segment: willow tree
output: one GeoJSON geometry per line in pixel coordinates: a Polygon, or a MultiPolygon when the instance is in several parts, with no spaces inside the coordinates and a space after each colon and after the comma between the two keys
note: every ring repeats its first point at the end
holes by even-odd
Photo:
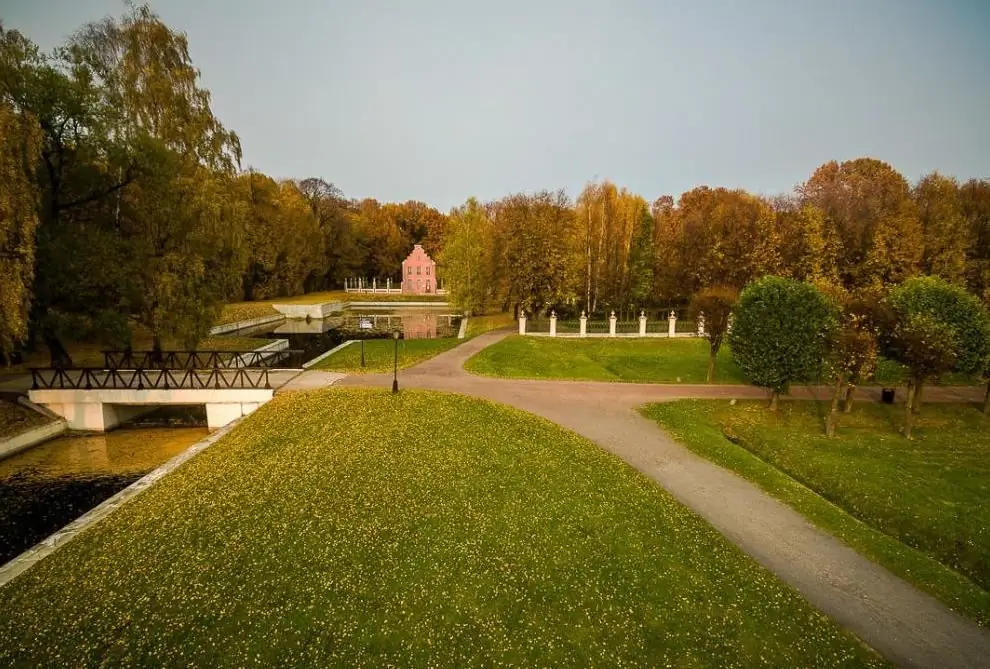
{"type": "Polygon", "coordinates": [[[72,38],[63,53],[73,77],[92,83],[97,94],[91,105],[98,110],[114,110],[94,117],[112,125],[99,129],[127,152],[126,161],[108,164],[108,172],[123,181],[128,169],[137,176],[114,195],[112,220],[103,222],[119,230],[129,252],[141,267],[130,279],[135,282],[129,312],[158,338],[176,338],[191,344],[206,333],[221,304],[232,293],[232,276],[237,276],[243,212],[234,204],[229,183],[239,165],[241,153],[239,139],[213,116],[209,92],[199,85],[200,74],[191,61],[186,36],[171,29],[146,6],[133,8],[119,19],[111,18],[82,27],[72,38]]]}
{"type": "Polygon", "coordinates": [[[4,268],[0,273],[0,360],[27,336],[28,323],[35,258],[35,231],[38,223],[37,212],[39,193],[34,178],[34,170],[40,151],[40,131],[34,118],[15,109],[9,102],[0,100],[0,264],[4,268]]]}

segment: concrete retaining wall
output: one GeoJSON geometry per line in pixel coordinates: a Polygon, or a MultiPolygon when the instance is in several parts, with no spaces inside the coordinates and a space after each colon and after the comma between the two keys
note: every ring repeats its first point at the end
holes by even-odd
{"type": "Polygon", "coordinates": [[[342,311],[344,307],[344,303],[340,302],[324,302],[326,303],[306,304],[274,304],[273,308],[286,318],[291,319],[304,319],[321,320],[332,314],[342,311]]]}
{"type": "Polygon", "coordinates": [[[0,441],[0,459],[9,456],[56,437],[67,431],[68,425],[65,420],[60,419],[49,424],[32,429],[5,440],[0,441]]]}
{"type": "Polygon", "coordinates": [[[232,323],[215,326],[209,330],[209,335],[219,335],[237,331],[250,327],[254,327],[284,320],[286,316],[279,314],[278,314],[239,321],[232,323]]]}

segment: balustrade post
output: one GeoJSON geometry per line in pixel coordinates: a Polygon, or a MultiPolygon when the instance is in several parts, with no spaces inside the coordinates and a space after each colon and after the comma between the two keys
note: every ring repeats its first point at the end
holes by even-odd
{"type": "Polygon", "coordinates": [[[579,322],[580,322],[580,337],[587,337],[587,323],[588,319],[586,314],[584,310],[582,310],[579,322]]]}
{"type": "Polygon", "coordinates": [[[526,334],[526,322],[527,318],[524,310],[520,310],[519,315],[518,332],[521,336],[526,334]]]}
{"type": "Polygon", "coordinates": [[[549,333],[551,337],[556,337],[557,329],[557,318],[555,313],[556,312],[552,310],[550,318],[550,329],[549,333]]]}
{"type": "Polygon", "coordinates": [[[639,337],[646,337],[647,323],[647,318],[645,314],[645,310],[641,310],[641,313],[639,319],[639,337]]]}
{"type": "Polygon", "coordinates": [[[613,309],[609,318],[609,337],[616,337],[616,328],[617,318],[613,309]]]}
{"type": "Polygon", "coordinates": [[[699,337],[705,337],[705,320],[703,312],[699,312],[698,319],[697,328],[697,332],[699,337]]]}
{"type": "Polygon", "coordinates": [[[676,313],[672,310],[669,315],[668,320],[668,336],[671,338],[675,337],[676,333],[676,324],[677,318],[676,313]]]}

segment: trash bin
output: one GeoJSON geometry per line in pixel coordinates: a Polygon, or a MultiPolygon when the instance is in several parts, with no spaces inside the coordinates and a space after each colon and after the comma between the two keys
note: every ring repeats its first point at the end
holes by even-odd
{"type": "Polygon", "coordinates": [[[895,400],[895,388],[883,388],[881,395],[881,401],[886,404],[893,404],[895,400]]]}

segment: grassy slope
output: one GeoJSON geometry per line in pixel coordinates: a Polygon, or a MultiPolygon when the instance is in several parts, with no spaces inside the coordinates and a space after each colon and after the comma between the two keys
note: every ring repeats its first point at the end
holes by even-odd
{"type": "MultiPolygon", "coordinates": [[[[705,383],[709,353],[707,341],[698,339],[588,339],[531,337],[514,335],[485,349],[469,359],[464,368],[475,374],[513,378],[540,378],[653,383],[705,383]]],[[[728,383],[742,383],[740,372],[731,360],[727,347],[720,352],[715,382],[728,383]]]]}
{"type": "Polygon", "coordinates": [[[735,406],[716,401],[684,401],[649,406],[643,410],[691,450],[750,479],[852,547],[984,625],[990,625],[990,594],[986,591],[990,569],[990,447],[986,436],[990,420],[969,406],[926,404],[918,420],[917,439],[911,443],[897,435],[902,407],[863,403],[841,421],[838,438],[828,439],[822,435],[824,404],[805,402],[784,403],[780,420],[775,420],[762,403],[740,403],[735,406]],[[721,432],[725,425],[742,438],[742,446],[729,442],[721,432]]]}
{"type": "MultiPolygon", "coordinates": [[[[324,370],[354,373],[378,373],[392,371],[394,362],[394,340],[386,339],[365,340],[364,345],[366,366],[362,368],[360,364],[361,354],[361,342],[355,342],[319,362],[314,368],[324,370]]],[[[398,344],[398,364],[400,369],[408,367],[446,351],[461,343],[458,339],[450,337],[445,338],[400,340],[398,344]]]]}
{"type": "Polygon", "coordinates": [[[0,400],[0,440],[6,439],[40,426],[50,423],[51,419],[35,411],[28,409],[13,402],[0,400]]]}
{"type": "Polygon", "coordinates": [[[277,396],[216,445],[0,591],[0,663],[37,666],[115,664],[191,666],[665,666],[856,666],[878,663],[874,655],[643,476],[580,437],[527,414],[470,398],[424,392],[337,390],[277,396]]]}

